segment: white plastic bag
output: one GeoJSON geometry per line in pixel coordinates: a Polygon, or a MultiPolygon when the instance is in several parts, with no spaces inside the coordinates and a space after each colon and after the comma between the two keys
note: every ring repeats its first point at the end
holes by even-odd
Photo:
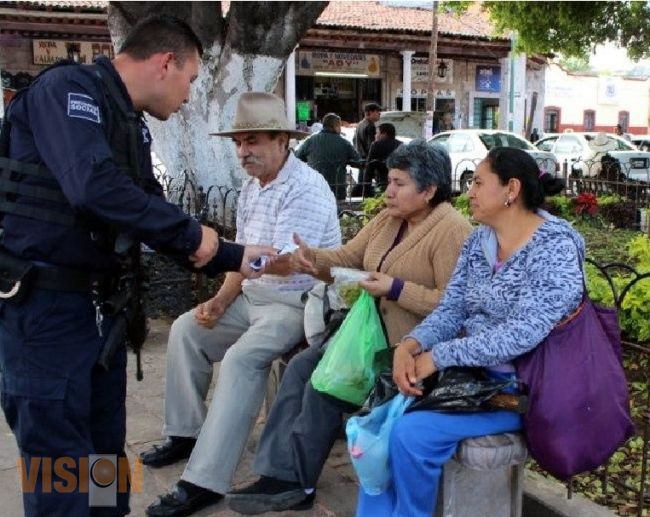
{"type": "Polygon", "coordinates": [[[361,288],[358,281],[367,280],[371,274],[365,271],[351,268],[337,267],[332,267],[330,273],[334,280],[332,287],[337,296],[337,301],[339,306],[334,309],[345,308],[350,308],[358,298],[361,293],[361,288]]]}

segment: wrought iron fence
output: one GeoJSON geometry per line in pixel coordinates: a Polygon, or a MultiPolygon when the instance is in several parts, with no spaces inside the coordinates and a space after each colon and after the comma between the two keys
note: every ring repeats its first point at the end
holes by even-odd
{"type": "Polygon", "coordinates": [[[628,217],[632,219],[627,226],[650,234],[650,168],[642,169],[633,169],[630,164],[623,165],[615,159],[609,159],[606,154],[601,160],[582,161],[574,160],[563,160],[561,167],[561,174],[565,181],[565,195],[572,197],[587,193],[597,196],[615,196],[620,199],[616,204],[620,212],[629,212],[628,217]]]}

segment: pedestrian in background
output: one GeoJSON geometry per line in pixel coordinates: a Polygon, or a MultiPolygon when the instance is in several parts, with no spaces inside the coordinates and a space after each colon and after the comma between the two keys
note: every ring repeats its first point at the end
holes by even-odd
{"type": "Polygon", "coordinates": [[[328,183],[337,200],[342,200],[346,198],[347,180],[347,165],[360,166],[361,158],[350,142],[341,136],[341,119],[336,113],[328,113],[322,119],[322,130],[311,136],[298,147],[295,153],[296,157],[304,161],[312,168],[322,174],[328,183]]]}

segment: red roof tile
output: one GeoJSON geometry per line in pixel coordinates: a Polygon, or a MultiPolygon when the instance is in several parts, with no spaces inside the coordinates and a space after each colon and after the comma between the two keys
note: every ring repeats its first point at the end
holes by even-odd
{"type": "MultiPolygon", "coordinates": [[[[420,33],[431,33],[432,14],[430,9],[404,6],[394,6],[376,1],[331,1],[317,21],[316,25],[322,27],[354,28],[373,31],[390,31],[420,33]]],[[[442,33],[471,36],[488,37],[494,36],[494,28],[488,18],[487,14],[483,12],[480,5],[475,3],[471,5],[467,12],[461,15],[441,12],[438,18],[438,30],[442,33]]]]}
{"type": "MultiPolygon", "coordinates": [[[[388,5],[384,2],[374,1],[360,1],[336,0],[330,2],[316,23],[316,27],[329,28],[357,29],[376,32],[386,31],[410,33],[430,33],[432,20],[431,10],[417,7],[388,5]]],[[[438,19],[438,31],[447,34],[480,37],[494,37],[494,29],[486,13],[483,12],[479,3],[473,3],[465,14],[459,15],[441,12],[438,19]]],[[[39,0],[41,1],[19,1],[14,4],[34,8],[75,9],[107,11],[108,1],[99,0],[89,1],[39,0]]],[[[222,1],[223,13],[227,12],[230,2],[222,1]]]]}
{"type": "Polygon", "coordinates": [[[89,9],[106,11],[108,6],[108,1],[96,0],[97,1],[75,0],[64,1],[58,0],[42,0],[38,1],[23,1],[15,2],[22,7],[27,6],[34,8],[38,8],[45,9],[49,8],[58,9],[76,9],[85,10],[89,9]]]}

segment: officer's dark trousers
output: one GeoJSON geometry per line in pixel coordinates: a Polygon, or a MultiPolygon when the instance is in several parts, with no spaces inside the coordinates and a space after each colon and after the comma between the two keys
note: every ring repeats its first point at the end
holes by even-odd
{"type": "Polygon", "coordinates": [[[311,347],[297,355],[290,361],[283,376],[279,391],[270,412],[259,443],[254,465],[254,469],[257,473],[289,481],[299,481],[304,488],[314,488],[327,458],[341,427],[344,413],[355,412],[359,407],[323,394],[315,390],[309,381],[312,373],[321,357],[319,349],[311,347]]]}
{"type": "MultiPolygon", "coordinates": [[[[120,491],[115,482],[103,490],[117,490],[116,505],[100,507],[89,505],[100,492],[96,491],[89,497],[84,466],[89,454],[124,455],[125,428],[126,352],[123,347],[116,355],[108,372],[95,365],[103,343],[95,323],[95,312],[89,295],[34,289],[22,303],[4,302],[0,307],[0,364],[2,408],[8,423],[15,435],[25,469],[23,477],[23,497],[26,516],[68,517],[87,516],[120,516],[128,513],[128,489],[120,491]]],[[[106,483],[110,481],[110,469],[98,477],[106,483]]],[[[105,323],[104,337],[109,329],[105,323]]]]}

